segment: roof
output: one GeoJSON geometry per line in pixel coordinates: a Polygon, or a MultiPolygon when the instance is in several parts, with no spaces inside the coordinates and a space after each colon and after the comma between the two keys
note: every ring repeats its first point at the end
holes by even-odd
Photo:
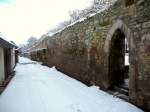
{"type": "Polygon", "coordinates": [[[13,48],[13,47],[17,48],[17,46],[12,43],[11,43],[0,37],[0,46],[2,47],[9,48],[13,48]]]}
{"type": "Polygon", "coordinates": [[[34,50],[29,51],[31,52],[35,52],[45,50],[48,48],[38,48],[34,50]]]}

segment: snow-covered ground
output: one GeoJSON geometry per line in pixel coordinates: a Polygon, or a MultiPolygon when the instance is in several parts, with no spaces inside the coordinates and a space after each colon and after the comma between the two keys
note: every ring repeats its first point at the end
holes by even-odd
{"type": "Polygon", "coordinates": [[[6,89],[0,97],[0,112],[142,112],[141,110],[134,106],[102,91],[97,87],[96,86],[88,87],[80,82],[67,76],[64,74],[58,71],[53,67],[54,68],[49,68],[45,66],[43,66],[38,63],[32,62],[31,60],[24,58],[20,58],[20,62],[15,69],[16,70],[16,74],[6,89]]]}

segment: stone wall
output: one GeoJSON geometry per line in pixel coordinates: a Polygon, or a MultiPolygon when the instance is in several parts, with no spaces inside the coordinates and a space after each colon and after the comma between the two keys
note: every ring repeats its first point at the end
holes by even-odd
{"type": "Polygon", "coordinates": [[[44,56],[45,64],[49,66],[56,66],[57,69],[89,85],[99,85],[101,88],[106,89],[110,87],[114,81],[113,81],[113,76],[111,76],[109,62],[110,64],[110,56],[112,52],[111,49],[112,40],[117,30],[121,31],[127,39],[129,44],[129,59],[130,63],[129,72],[129,95],[132,102],[140,106],[145,108],[150,109],[150,12],[150,4],[149,0],[132,0],[132,3],[127,4],[126,0],[118,0],[115,4],[108,9],[102,12],[91,17],[89,17],[85,20],[77,23],[64,29],[63,31],[59,32],[52,36],[48,36],[40,42],[35,45],[31,50],[34,50],[40,48],[46,48],[46,56],[44,56]]]}

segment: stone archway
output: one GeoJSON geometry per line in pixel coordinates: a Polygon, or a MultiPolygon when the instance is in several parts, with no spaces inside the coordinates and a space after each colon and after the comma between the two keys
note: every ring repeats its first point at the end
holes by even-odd
{"type": "Polygon", "coordinates": [[[125,36],[123,32],[120,31],[122,30],[117,29],[114,34],[112,38],[110,46],[109,59],[109,78],[111,85],[118,85],[124,83],[125,75],[125,36]]]}
{"type": "Polygon", "coordinates": [[[109,88],[113,83],[119,82],[120,81],[121,82],[124,76],[125,75],[122,75],[119,77],[113,75],[113,72],[120,72],[120,73],[117,74],[124,74],[122,72],[124,68],[122,68],[124,56],[121,56],[123,51],[124,51],[124,47],[121,47],[124,43],[124,39],[126,38],[129,46],[129,52],[130,50],[129,59],[130,64],[129,71],[129,96],[130,94],[132,98],[133,97],[135,96],[135,89],[136,83],[135,85],[136,77],[136,72],[134,68],[135,56],[133,54],[135,47],[133,41],[131,30],[128,28],[126,24],[124,24],[122,20],[117,20],[113,25],[109,31],[105,41],[104,47],[104,51],[107,57],[107,60],[105,64],[106,64],[108,68],[107,75],[108,80],[109,84],[109,88]],[[115,42],[120,44],[117,45],[117,44],[114,45],[115,42]],[[114,51],[112,50],[116,48],[118,49],[114,51]],[[119,68],[119,70],[115,70],[113,69],[119,68]],[[117,46],[121,46],[119,47],[121,48],[117,48],[117,46]],[[112,69],[115,71],[110,70],[112,69]],[[114,65],[112,64],[113,62],[114,64],[114,65]],[[115,66],[116,67],[114,67],[111,66],[115,66]],[[119,60],[120,57],[120,62],[119,60]],[[111,68],[109,67],[113,67],[112,68],[111,68]],[[119,53],[117,53],[118,51],[119,53]],[[111,57],[111,61],[110,59],[111,57]],[[120,52],[119,51],[120,49],[120,52]],[[117,55],[119,56],[116,56],[117,55]],[[115,60],[116,59],[118,60],[115,60]]]}
{"type": "Polygon", "coordinates": [[[109,31],[106,38],[104,47],[104,51],[107,55],[108,54],[110,49],[109,50],[111,42],[113,36],[117,29],[118,30],[119,29],[125,36],[129,44],[129,46],[131,52],[134,47],[133,44],[134,46],[132,39],[132,34],[130,30],[127,26],[128,25],[124,24],[122,20],[117,20],[113,25],[109,31]]]}

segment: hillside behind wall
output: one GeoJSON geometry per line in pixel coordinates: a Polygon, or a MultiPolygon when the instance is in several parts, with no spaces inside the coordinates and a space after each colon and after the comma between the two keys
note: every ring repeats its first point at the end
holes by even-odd
{"type": "Polygon", "coordinates": [[[45,59],[45,63],[49,66],[56,66],[56,68],[72,77],[73,77],[89,85],[93,84],[98,85],[102,88],[106,88],[110,87],[111,83],[111,79],[109,75],[109,57],[110,53],[109,49],[112,37],[115,31],[115,30],[119,29],[123,32],[127,39],[129,44],[130,54],[129,58],[130,62],[130,67],[129,76],[130,80],[129,93],[130,98],[132,102],[146,109],[150,109],[150,4],[149,0],[134,0],[134,3],[127,6],[125,5],[125,1],[121,0],[118,0],[115,4],[108,9],[102,12],[91,17],[89,17],[85,20],[77,23],[52,36],[48,36],[39,43],[31,49],[34,50],[40,48],[47,48],[47,53],[45,59]]]}

